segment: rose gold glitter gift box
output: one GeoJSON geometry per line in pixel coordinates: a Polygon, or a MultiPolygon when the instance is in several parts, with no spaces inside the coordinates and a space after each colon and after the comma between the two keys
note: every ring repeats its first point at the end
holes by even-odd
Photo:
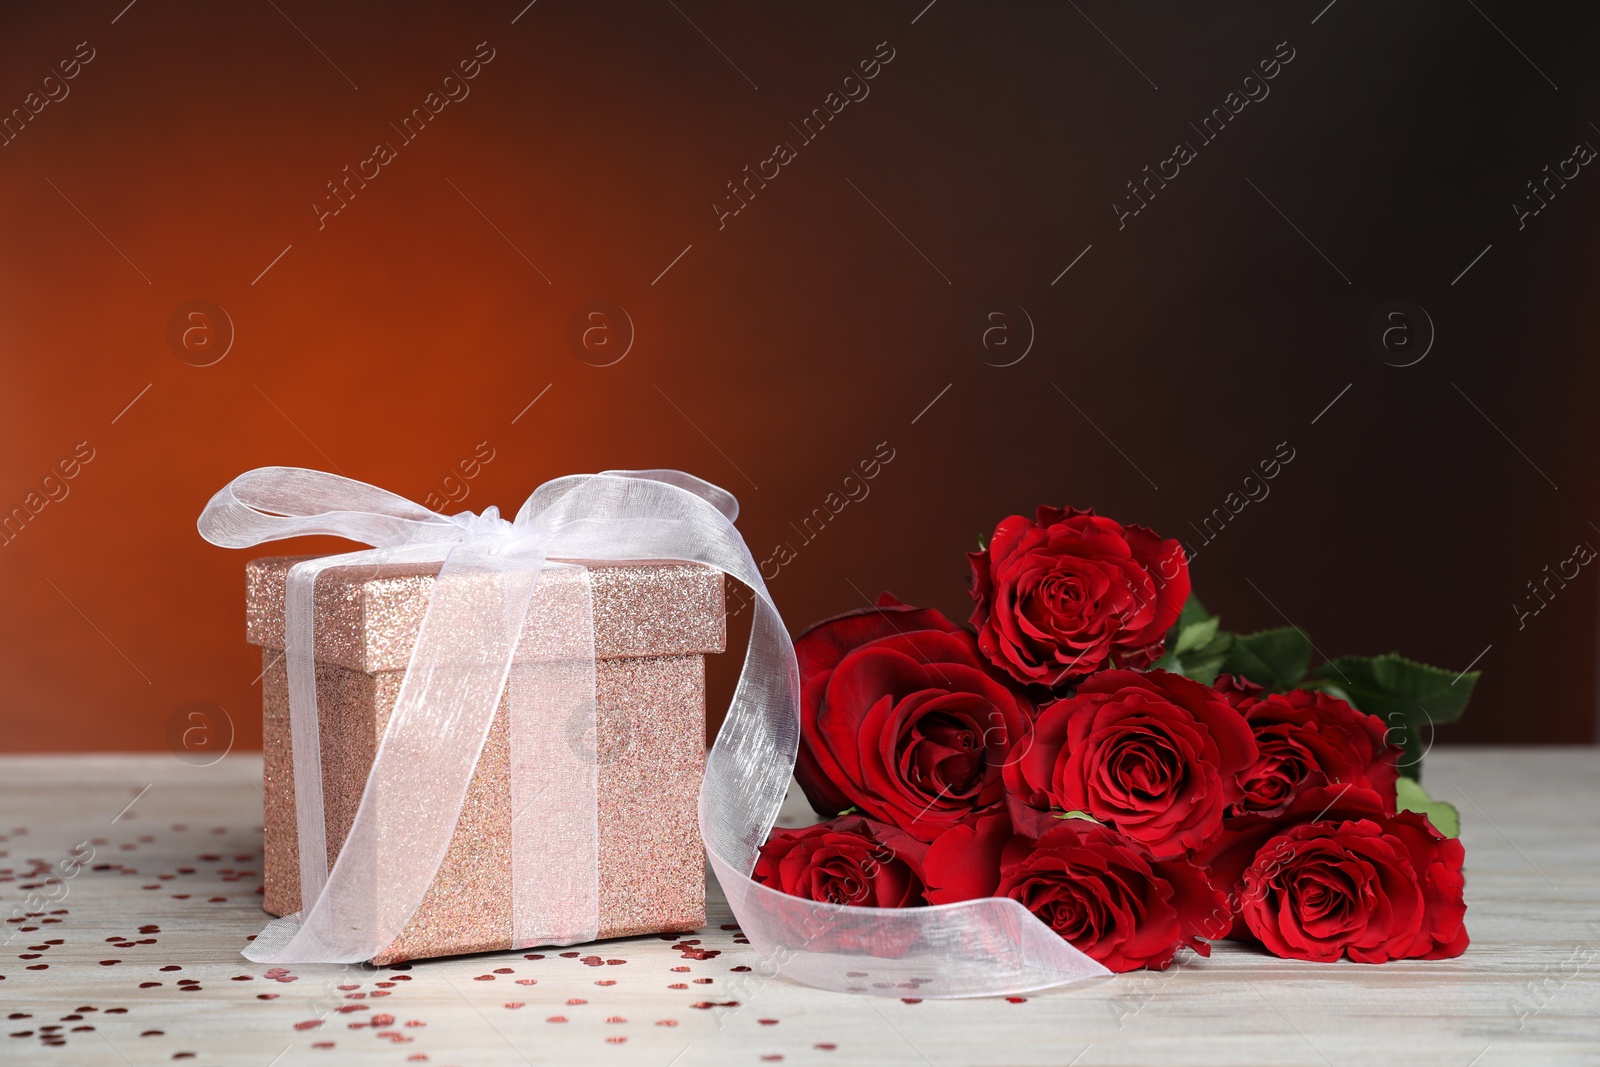
{"type": "MultiPolygon", "coordinates": [[[[705,751],[704,655],[725,650],[724,583],[720,571],[684,562],[590,562],[594,620],[598,778],[599,938],[697,930],[705,921],[704,856],[696,818],[705,751]]],[[[314,599],[316,676],[329,862],[331,866],[354,819],[376,748],[395,703],[440,564],[333,567],[318,577],[314,599]]],[[[512,947],[511,831],[508,708],[502,696],[447,854],[423,901],[402,934],[374,962],[502,950],[512,947]]],[[[279,916],[301,908],[287,670],[283,655],[285,583],[289,567],[307,557],[270,557],[247,563],[247,639],[263,649],[265,910],[279,916]]]]}

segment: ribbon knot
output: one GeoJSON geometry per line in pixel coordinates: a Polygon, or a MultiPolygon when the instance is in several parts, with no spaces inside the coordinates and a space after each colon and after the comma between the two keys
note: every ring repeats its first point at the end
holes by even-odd
{"type": "Polygon", "coordinates": [[[489,555],[499,555],[518,545],[519,541],[525,542],[533,540],[527,524],[519,524],[503,519],[497,506],[491,505],[480,514],[469,510],[450,515],[447,519],[462,530],[460,544],[489,555]]]}

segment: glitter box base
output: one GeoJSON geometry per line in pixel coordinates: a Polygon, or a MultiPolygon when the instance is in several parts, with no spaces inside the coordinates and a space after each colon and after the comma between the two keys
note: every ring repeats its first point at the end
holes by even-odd
{"type": "MultiPolygon", "coordinates": [[[[599,938],[694,930],[705,922],[704,857],[697,824],[697,798],[704,760],[704,655],[725,648],[722,575],[708,568],[676,562],[589,563],[594,603],[598,727],[599,938]]],[[[354,818],[377,745],[396,700],[439,565],[333,568],[320,576],[315,593],[317,684],[329,864],[333,863],[354,818]]],[[[405,930],[374,962],[511,949],[509,718],[504,695],[466,796],[460,820],[438,874],[405,930]]],[[[252,560],[247,566],[248,640],[263,647],[265,910],[278,916],[301,907],[286,663],[282,656],[284,587],[288,568],[305,556],[252,560]]]]}

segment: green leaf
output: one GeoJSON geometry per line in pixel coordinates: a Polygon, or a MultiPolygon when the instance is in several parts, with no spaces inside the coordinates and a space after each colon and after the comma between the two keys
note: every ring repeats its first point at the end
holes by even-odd
{"type": "Polygon", "coordinates": [[[1191,592],[1186,601],[1178,621],[1175,625],[1173,632],[1180,632],[1187,626],[1213,618],[1220,618],[1208,612],[1195,594],[1191,592]]]}
{"type": "Polygon", "coordinates": [[[1312,677],[1304,679],[1294,688],[1325,692],[1334,697],[1356,706],[1350,695],[1342,686],[1324,679],[1312,677]]]}
{"type": "Polygon", "coordinates": [[[986,543],[983,535],[979,534],[977,538],[978,548],[979,552],[986,551],[986,543]]]}
{"type": "Polygon", "coordinates": [[[1222,665],[1222,672],[1242,675],[1272,691],[1280,692],[1295,688],[1305,675],[1310,663],[1312,644],[1303,632],[1292,626],[1237,636],[1222,665]]]}
{"type": "Polygon", "coordinates": [[[1426,751],[1423,738],[1425,727],[1431,735],[1432,726],[1460,719],[1481,672],[1454,673],[1405,659],[1396,653],[1373,657],[1341,657],[1330,661],[1314,671],[1314,677],[1328,684],[1323,688],[1339,687],[1349,701],[1362,711],[1382,717],[1391,729],[1403,732],[1405,753],[1401,760],[1401,774],[1420,779],[1420,766],[1426,751]]]}
{"type": "Polygon", "coordinates": [[[1381,715],[1394,708],[1411,709],[1421,706],[1435,723],[1456,722],[1464,710],[1480,674],[1476,671],[1460,674],[1408,660],[1395,653],[1374,657],[1340,657],[1325,664],[1315,673],[1321,678],[1342,683],[1363,710],[1381,715]]]}
{"type": "Polygon", "coordinates": [[[1085,811],[1079,810],[1074,810],[1065,812],[1055,813],[1054,817],[1061,820],[1078,819],[1098,823],[1099,821],[1085,811]]]}
{"type": "Polygon", "coordinates": [[[1155,664],[1156,668],[1172,672],[1208,685],[1212,683],[1221,668],[1227,651],[1233,640],[1233,635],[1226,632],[1220,632],[1204,646],[1181,655],[1173,648],[1169,648],[1165,655],[1155,664]]]}
{"type": "Polygon", "coordinates": [[[1177,622],[1167,634],[1165,655],[1153,666],[1208,684],[1213,681],[1234,638],[1232,634],[1219,630],[1220,618],[1207,612],[1197,597],[1191,593],[1177,622]]]}
{"type": "Polygon", "coordinates": [[[1182,672],[1185,676],[1209,686],[1214,682],[1235,639],[1233,634],[1220,631],[1210,643],[1185,656],[1182,672]]]}
{"type": "Polygon", "coordinates": [[[1397,799],[1399,809],[1413,811],[1425,815],[1435,828],[1445,837],[1454,838],[1459,836],[1460,828],[1459,811],[1447,802],[1433,800],[1418,782],[1410,778],[1402,777],[1397,781],[1397,799]]]}
{"type": "Polygon", "coordinates": [[[1214,616],[1203,620],[1192,622],[1186,626],[1180,625],[1175,650],[1180,657],[1186,653],[1204,647],[1215,638],[1220,622],[1218,617],[1214,616]]]}

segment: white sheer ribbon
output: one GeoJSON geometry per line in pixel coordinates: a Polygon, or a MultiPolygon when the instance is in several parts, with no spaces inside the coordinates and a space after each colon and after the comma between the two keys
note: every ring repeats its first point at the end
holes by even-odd
{"type": "Polygon", "coordinates": [[[678,471],[619,471],[554,479],[539,487],[509,524],[494,511],[443,517],[395,494],[324,472],[278,467],[248,471],[214,496],[199,519],[200,533],[214,544],[238,548],[306,534],[332,534],[372,545],[375,549],[302,563],[289,574],[286,640],[302,875],[302,911],[271,924],[245,954],[261,962],[354,962],[371,958],[398,936],[439,870],[491,720],[509,680],[512,712],[514,935],[517,946],[592,941],[597,927],[594,768],[566,738],[594,719],[592,618],[586,581],[540,581],[558,565],[545,560],[683,560],[711,566],[752,588],[757,604],[744,667],[724,724],[709,754],[700,796],[701,830],[712,866],[743,929],[772,972],[823,988],[890,996],[963,996],[1023,992],[1109,972],[1044,926],[1016,901],[999,897],[918,909],[882,910],[802,900],[774,891],[748,877],[783,800],[794,766],[799,730],[799,681],[793,646],[751,554],[733,524],[738,504],[725,490],[678,471]],[[383,734],[352,828],[330,872],[326,863],[314,679],[312,609],[315,574],[329,566],[425,560],[443,562],[396,707],[383,734]],[[562,624],[534,628],[543,638],[523,638],[529,607],[562,624]]]}

